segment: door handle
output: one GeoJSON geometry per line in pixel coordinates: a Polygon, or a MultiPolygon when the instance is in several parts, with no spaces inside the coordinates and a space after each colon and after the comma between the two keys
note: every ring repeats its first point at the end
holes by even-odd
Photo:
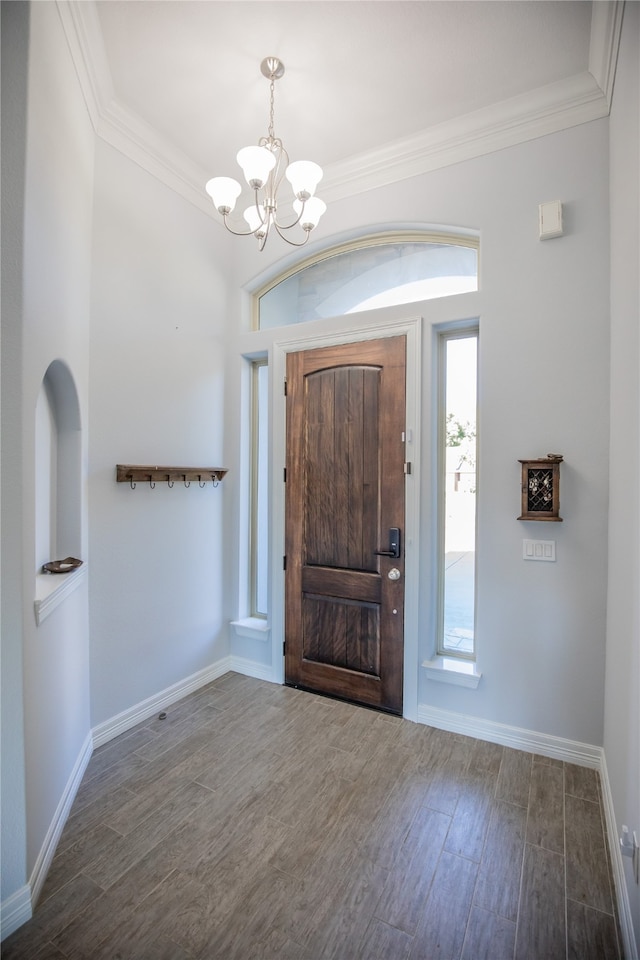
{"type": "Polygon", "coordinates": [[[374,555],[389,557],[396,559],[400,557],[401,539],[400,528],[396,527],[389,527],[389,549],[382,551],[378,550],[374,551],[374,555]]]}

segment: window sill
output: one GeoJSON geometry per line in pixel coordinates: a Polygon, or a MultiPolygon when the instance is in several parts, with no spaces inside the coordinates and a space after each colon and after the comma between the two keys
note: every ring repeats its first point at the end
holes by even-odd
{"type": "Polygon", "coordinates": [[[482,676],[477,670],[477,666],[474,662],[443,656],[438,656],[432,660],[423,662],[422,666],[425,670],[428,679],[462,686],[473,689],[477,688],[482,676]]]}
{"type": "Polygon", "coordinates": [[[36,622],[38,626],[79,586],[86,576],[87,567],[85,563],[83,566],[64,574],[36,574],[34,609],[36,622]]]}
{"type": "Polygon", "coordinates": [[[247,638],[266,642],[269,639],[270,629],[268,622],[262,618],[254,617],[250,617],[231,622],[231,625],[237,635],[247,638]]]}

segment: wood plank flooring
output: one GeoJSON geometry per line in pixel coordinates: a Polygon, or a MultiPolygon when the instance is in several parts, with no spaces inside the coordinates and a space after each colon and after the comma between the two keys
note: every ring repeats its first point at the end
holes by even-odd
{"type": "Polygon", "coordinates": [[[597,772],[428,727],[357,707],[230,673],[168,709],[166,719],[151,719],[95,751],[76,798],[32,920],[2,943],[3,960],[382,960],[616,960],[621,957],[597,772]]]}

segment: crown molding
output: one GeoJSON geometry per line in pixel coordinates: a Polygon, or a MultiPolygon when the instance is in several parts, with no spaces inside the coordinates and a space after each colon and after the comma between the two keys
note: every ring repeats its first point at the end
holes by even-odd
{"type": "Polygon", "coordinates": [[[138,116],[113,99],[102,112],[97,129],[98,136],[150,173],[160,181],[207,214],[216,216],[211,200],[204,190],[204,185],[210,175],[196,164],[183,152],[138,116]]]}
{"type": "MultiPolygon", "coordinates": [[[[405,139],[390,143],[327,166],[323,181],[323,198],[330,202],[384,186],[607,116],[610,106],[625,0],[594,0],[590,44],[589,71],[440,124],[405,139]]],[[[203,186],[210,175],[172,143],[116,99],[94,0],[56,0],[89,114],[97,135],[208,215],[217,216],[203,186]]]]}
{"type": "Polygon", "coordinates": [[[207,173],[141,118],[117,101],[102,35],[95,0],[55,0],[81,89],[94,130],[99,137],[207,214],[215,215],[211,202],[204,190],[203,185],[208,177],[207,173]]]}
{"type": "Polygon", "coordinates": [[[609,108],[611,104],[623,17],[625,0],[594,0],[592,7],[592,15],[589,60],[589,71],[593,76],[604,94],[609,108]]]}
{"type": "Polygon", "coordinates": [[[605,116],[608,112],[608,105],[600,87],[590,73],[585,73],[548,85],[526,94],[505,100],[491,106],[437,125],[409,138],[384,145],[372,151],[351,157],[326,169],[323,184],[323,197],[334,200],[429,172],[449,165],[481,156],[605,116]]]}
{"type": "Polygon", "coordinates": [[[56,0],[56,4],[80,86],[94,131],[98,132],[99,122],[106,104],[114,98],[113,82],[105,50],[95,3],[91,0],[82,3],[77,0],[56,0]]]}

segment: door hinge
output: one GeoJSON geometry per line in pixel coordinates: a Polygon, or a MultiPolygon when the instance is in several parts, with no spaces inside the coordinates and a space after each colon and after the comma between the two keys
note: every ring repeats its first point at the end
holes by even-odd
{"type": "Polygon", "coordinates": [[[286,483],[287,481],[287,469],[285,466],[283,469],[283,482],[286,483]]]}
{"type": "Polygon", "coordinates": [[[283,641],[283,648],[282,653],[283,651],[283,656],[287,655],[286,654],[286,641],[283,641]]]}
{"type": "Polygon", "coordinates": [[[287,395],[287,380],[288,379],[284,378],[283,387],[283,391],[285,398],[287,395]]]}
{"type": "Polygon", "coordinates": [[[406,475],[410,475],[412,471],[412,463],[410,462],[405,462],[404,465],[404,472],[406,475]]]}
{"type": "Polygon", "coordinates": [[[286,570],[287,562],[287,560],[286,556],[287,555],[283,556],[283,570],[286,570]]]}

